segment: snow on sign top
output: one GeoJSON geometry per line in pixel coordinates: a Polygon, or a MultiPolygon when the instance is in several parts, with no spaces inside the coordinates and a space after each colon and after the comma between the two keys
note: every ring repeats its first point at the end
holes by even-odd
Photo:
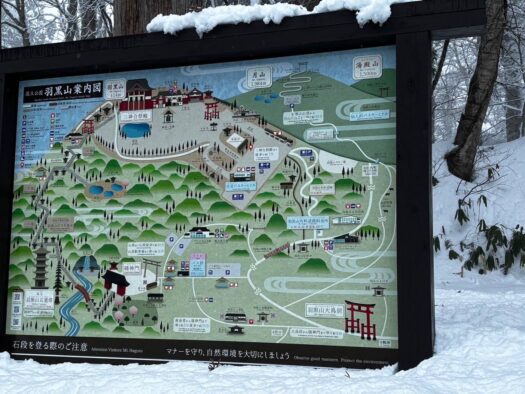
{"type": "Polygon", "coordinates": [[[263,5],[256,4],[249,6],[235,5],[206,8],[199,12],[192,12],[181,15],[159,15],[150,22],[147,27],[148,32],[163,32],[167,34],[175,34],[179,31],[194,27],[201,38],[204,33],[211,31],[218,25],[229,24],[249,23],[260,20],[267,24],[271,22],[278,24],[286,17],[290,17],[336,11],[345,9],[357,12],[357,21],[361,26],[370,21],[381,24],[385,22],[391,15],[391,5],[397,3],[403,3],[420,0],[322,0],[311,12],[302,6],[284,3],[269,4],[263,5]]]}

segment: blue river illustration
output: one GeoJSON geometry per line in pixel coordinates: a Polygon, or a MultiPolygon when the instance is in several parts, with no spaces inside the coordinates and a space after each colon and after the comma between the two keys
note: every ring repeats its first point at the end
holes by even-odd
{"type": "MultiPolygon", "coordinates": [[[[80,325],[78,321],[72,316],[71,312],[84,298],[80,292],[76,292],[60,309],[59,312],[63,319],[70,324],[70,329],[66,332],[66,336],[76,336],[80,330],[80,325]]],[[[84,286],[87,291],[90,292],[93,286],[92,283],[77,270],[72,272],[82,286],[84,286]]],[[[84,264],[89,271],[89,257],[85,257],[84,264]]]]}

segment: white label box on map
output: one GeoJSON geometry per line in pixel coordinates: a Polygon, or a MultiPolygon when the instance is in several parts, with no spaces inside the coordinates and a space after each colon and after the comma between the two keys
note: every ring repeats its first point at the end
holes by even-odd
{"type": "Polygon", "coordinates": [[[226,182],[225,186],[225,190],[228,192],[245,191],[253,191],[257,190],[257,185],[256,181],[243,181],[239,182],[226,182]]]}
{"type": "Polygon", "coordinates": [[[305,317],[328,318],[344,318],[344,304],[308,304],[308,302],[305,306],[305,317]]]}
{"type": "Polygon", "coordinates": [[[180,333],[201,333],[205,334],[210,333],[210,318],[180,317],[175,317],[173,321],[173,331],[180,333]]]}
{"type": "Polygon", "coordinates": [[[277,147],[261,147],[259,148],[255,148],[254,151],[254,161],[258,162],[277,161],[279,158],[279,148],[277,147]]]}
{"type": "Polygon", "coordinates": [[[24,291],[24,317],[54,317],[54,290],[45,290],[29,289],[24,291]]]}
{"type": "Polygon", "coordinates": [[[329,216],[288,216],[287,219],[287,229],[329,229],[329,216]]]}
{"type": "Polygon", "coordinates": [[[208,263],[206,270],[207,276],[212,277],[239,277],[241,272],[241,267],[240,263],[208,263]]]}
{"type": "Polygon", "coordinates": [[[193,277],[205,277],[206,275],[206,253],[192,253],[190,256],[190,276],[193,277]]]}
{"type": "Polygon", "coordinates": [[[95,152],[95,148],[92,146],[88,147],[82,147],[82,151],[81,154],[85,156],[92,156],[95,152]]]}
{"type": "Polygon", "coordinates": [[[381,77],[383,69],[382,59],[382,55],[371,55],[367,56],[358,56],[354,58],[353,63],[353,79],[357,80],[370,79],[376,79],[381,77]]]}
{"type": "Polygon", "coordinates": [[[127,255],[130,256],[164,256],[165,252],[165,242],[129,242],[127,248],[127,255]]]}
{"type": "Polygon", "coordinates": [[[24,184],[23,187],[23,193],[29,194],[30,193],[36,193],[36,185],[34,184],[24,184]]]}
{"type": "Polygon", "coordinates": [[[272,87],[272,66],[260,66],[258,67],[251,67],[247,69],[246,74],[246,86],[250,89],[255,89],[259,88],[272,87]]]}
{"type": "Polygon", "coordinates": [[[75,218],[71,216],[69,217],[58,217],[54,216],[48,218],[47,222],[46,227],[50,232],[59,233],[66,233],[73,232],[74,226],[75,218]]]}
{"type": "Polygon", "coordinates": [[[392,347],[392,341],[390,340],[382,339],[378,341],[379,348],[380,347],[384,347],[388,348],[392,347]]]}
{"type": "Polygon", "coordinates": [[[130,111],[120,112],[120,121],[124,123],[128,122],[145,121],[151,121],[152,117],[152,110],[141,110],[137,111],[130,111]]]}
{"type": "Polygon", "coordinates": [[[309,110],[305,111],[283,112],[283,121],[284,125],[308,124],[313,123],[318,123],[323,122],[324,118],[324,110],[309,110]]]}
{"type": "Polygon", "coordinates": [[[384,110],[365,111],[355,112],[351,112],[350,115],[350,121],[359,121],[380,120],[389,119],[390,117],[390,112],[389,108],[384,110]]]}
{"type": "Polygon", "coordinates": [[[104,98],[107,100],[113,100],[124,99],[126,96],[126,79],[110,79],[105,81],[104,82],[104,98]]]}
{"type": "Polygon", "coordinates": [[[123,263],[122,266],[122,273],[125,275],[140,275],[141,273],[141,265],[143,265],[139,262],[132,262],[128,263],[123,263]]]}
{"type": "Polygon", "coordinates": [[[343,331],[338,331],[326,329],[325,328],[307,327],[302,328],[300,327],[294,327],[290,329],[290,336],[297,338],[312,338],[335,339],[343,339],[343,331]]]}
{"type": "Polygon", "coordinates": [[[306,130],[305,135],[305,139],[308,141],[316,141],[333,140],[335,137],[334,133],[334,129],[330,127],[324,127],[320,128],[310,128],[306,130]]]}
{"type": "Polygon", "coordinates": [[[34,220],[24,220],[23,224],[23,228],[30,228],[30,229],[34,228],[36,223],[35,222],[34,220]]]}
{"type": "Polygon", "coordinates": [[[284,105],[297,105],[301,104],[302,96],[300,95],[290,95],[288,96],[284,96],[284,105]]]}
{"type": "Polygon", "coordinates": [[[378,174],[379,166],[376,164],[368,164],[362,166],[362,175],[363,177],[368,176],[374,176],[372,177],[378,176],[378,174]]]}
{"type": "Polygon", "coordinates": [[[313,185],[310,185],[310,195],[315,196],[334,195],[336,194],[335,185],[336,184],[317,184],[313,185]]]}

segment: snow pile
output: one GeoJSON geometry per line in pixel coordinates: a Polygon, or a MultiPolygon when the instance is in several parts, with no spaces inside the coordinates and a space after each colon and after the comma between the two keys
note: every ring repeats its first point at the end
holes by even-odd
{"type": "Polygon", "coordinates": [[[150,22],[147,27],[148,32],[163,32],[169,34],[175,34],[183,29],[195,28],[199,36],[214,29],[218,25],[230,24],[249,23],[260,20],[267,24],[271,22],[278,24],[286,17],[290,17],[336,11],[345,9],[357,12],[357,20],[361,26],[370,21],[381,24],[385,22],[391,15],[391,4],[402,3],[419,0],[322,0],[311,12],[302,6],[284,3],[269,4],[263,5],[255,4],[250,6],[236,5],[214,7],[206,8],[199,12],[192,12],[182,15],[159,15],[150,22]]]}
{"type": "Polygon", "coordinates": [[[206,363],[177,361],[166,364],[145,366],[134,364],[123,366],[76,364],[43,365],[33,361],[13,361],[7,353],[0,354],[0,393],[20,394],[59,393],[115,393],[138,394],[175,392],[180,393],[215,393],[219,392],[240,393],[379,393],[383,392],[424,394],[463,393],[522,393],[525,376],[525,281],[517,273],[505,277],[498,273],[483,276],[468,271],[463,279],[454,274],[460,269],[458,264],[438,257],[436,275],[436,355],[412,370],[395,373],[395,367],[371,370],[318,369],[303,367],[281,366],[221,366],[209,373],[206,363]]]}
{"type": "Polygon", "coordinates": [[[247,6],[239,5],[223,6],[206,8],[199,12],[192,12],[182,15],[170,15],[166,16],[160,15],[156,17],[148,24],[147,29],[150,32],[161,32],[175,34],[179,31],[189,28],[195,28],[199,36],[214,29],[217,25],[229,24],[250,23],[257,20],[262,20],[267,24],[271,22],[278,24],[286,17],[290,17],[309,14],[305,7],[282,3],[271,5],[261,5],[247,6]]]}
{"type": "Polygon", "coordinates": [[[344,9],[352,11],[357,11],[357,21],[362,26],[370,21],[380,24],[384,23],[391,15],[391,4],[411,2],[416,0],[322,0],[314,9],[311,13],[320,13],[336,11],[344,9]]]}

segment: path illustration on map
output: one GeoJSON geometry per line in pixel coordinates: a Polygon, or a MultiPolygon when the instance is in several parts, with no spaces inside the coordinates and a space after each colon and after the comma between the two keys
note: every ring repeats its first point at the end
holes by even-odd
{"type": "Polygon", "coordinates": [[[396,116],[395,49],[383,48],[245,62],[238,66],[220,65],[89,76],[59,80],[24,82],[20,95],[16,176],[14,196],[7,332],[36,335],[153,338],[397,348],[396,168],[395,161],[396,116]]]}

